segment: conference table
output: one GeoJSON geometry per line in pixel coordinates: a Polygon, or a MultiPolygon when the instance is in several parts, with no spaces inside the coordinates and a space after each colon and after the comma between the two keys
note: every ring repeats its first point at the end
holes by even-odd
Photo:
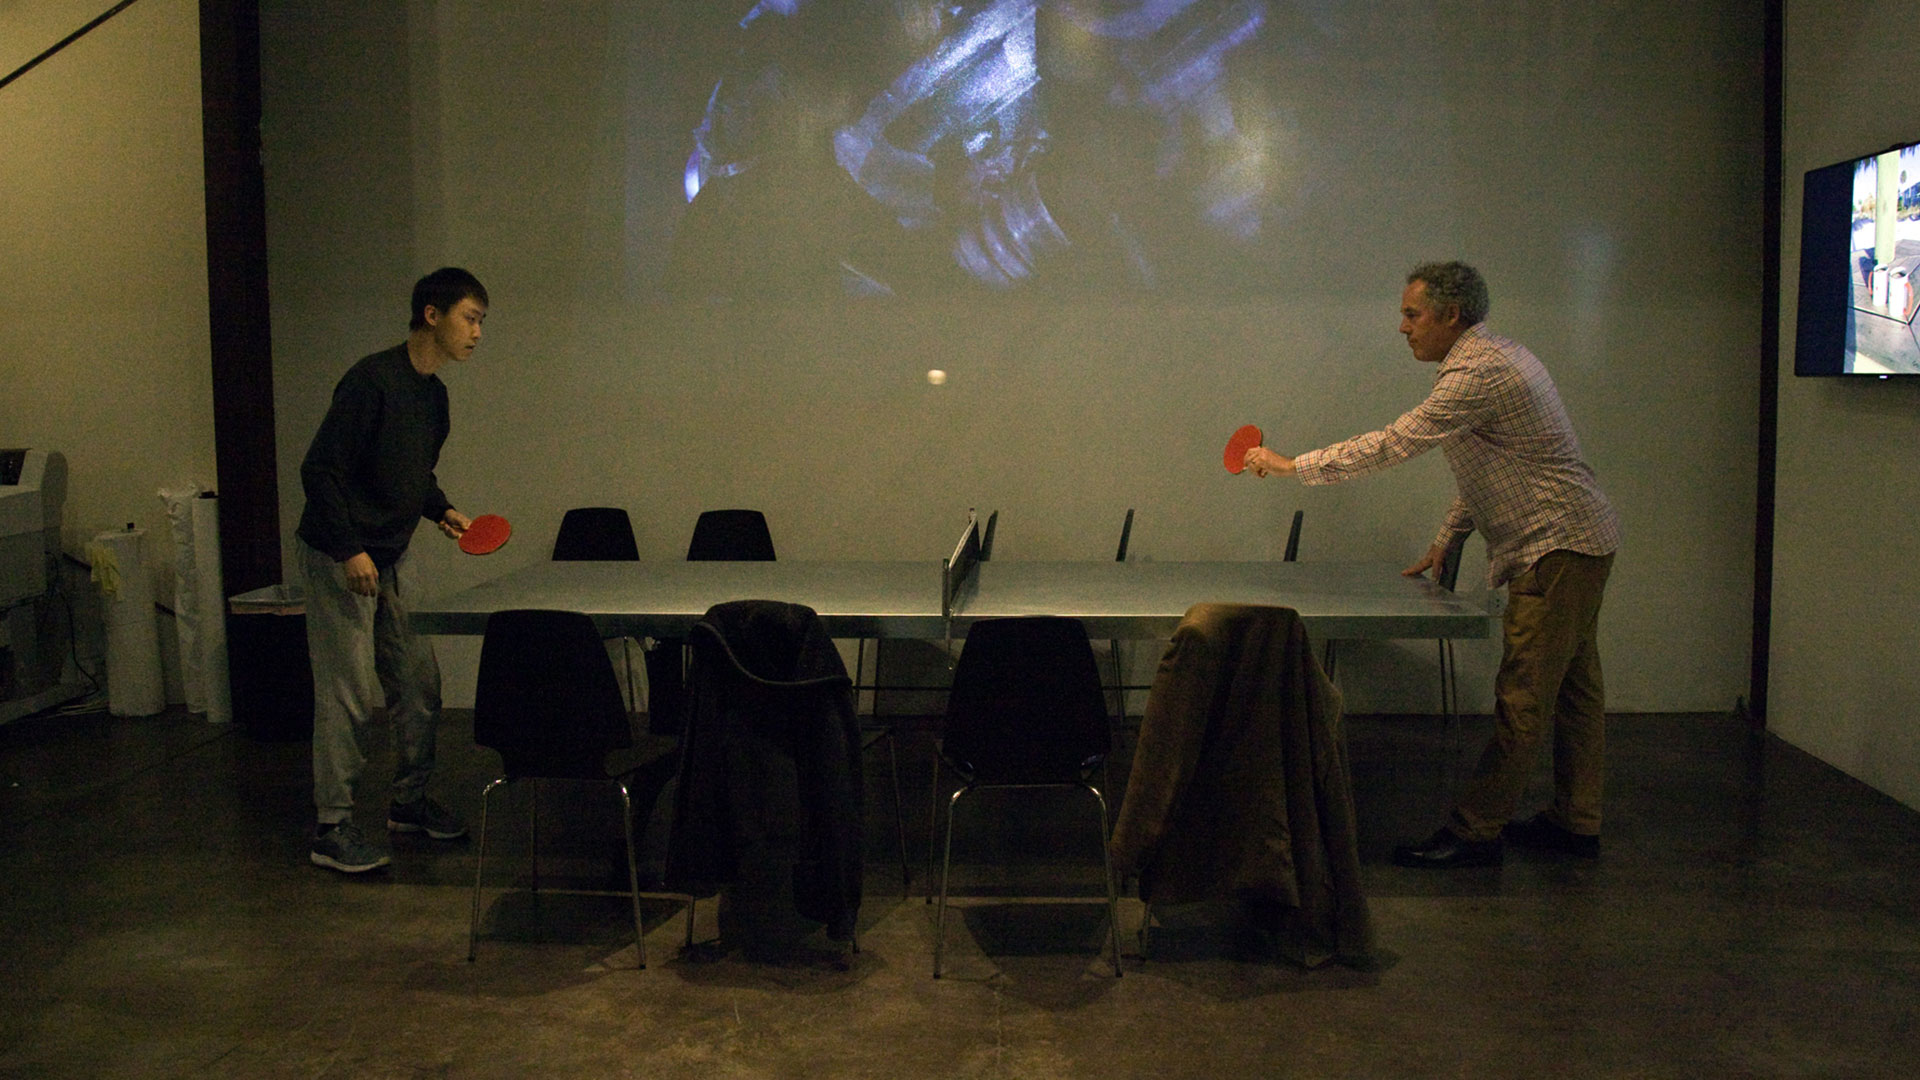
{"type": "Polygon", "coordinates": [[[1407,578],[1391,564],[1338,562],[980,561],[954,579],[941,561],[911,561],[641,562],[544,562],[519,567],[494,579],[418,604],[411,615],[416,631],[438,635],[481,635],[493,611],[523,608],[562,609],[586,613],[604,637],[684,637],[709,607],[725,601],[757,599],[800,603],[817,611],[831,637],[963,639],[974,620],[1043,614],[1077,616],[1093,639],[1168,639],[1190,605],[1207,601],[1293,607],[1315,640],[1484,638],[1490,633],[1487,609],[1424,578],[1407,578]]]}

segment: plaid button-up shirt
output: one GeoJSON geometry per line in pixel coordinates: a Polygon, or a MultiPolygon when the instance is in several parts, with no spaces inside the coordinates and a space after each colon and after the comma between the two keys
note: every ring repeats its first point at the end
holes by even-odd
{"type": "Polygon", "coordinates": [[[1478,527],[1488,546],[1488,585],[1497,588],[1552,550],[1566,549],[1594,556],[1615,552],[1621,539],[1618,518],[1581,454],[1577,437],[1548,373],[1531,351],[1476,324],[1458,339],[1438,369],[1433,390],[1425,400],[1384,429],[1299,455],[1294,461],[1299,478],[1306,484],[1331,484],[1387,468],[1439,446],[1447,458],[1459,489],[1435,542],[1448,545],[1478,527]]]}

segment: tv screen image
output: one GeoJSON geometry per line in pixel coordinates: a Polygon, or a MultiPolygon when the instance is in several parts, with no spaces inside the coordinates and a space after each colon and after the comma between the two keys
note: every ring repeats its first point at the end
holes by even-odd
{"type": "Polygon", "coordinates": [[[1920,335],[1914,319],[1920,308],[1920,212],[1920,144],[1908,144],[1807,172],[1804,191],[1796,375],[1920,376],[1920,335]]]}

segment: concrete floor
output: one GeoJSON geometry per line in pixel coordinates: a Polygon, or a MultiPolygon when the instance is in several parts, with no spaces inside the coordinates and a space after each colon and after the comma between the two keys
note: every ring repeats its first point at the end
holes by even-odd
{"type": "MultiPolygon", "coordinates": [[[[1169,911],[1147,963],[1130,954],[1117,981],[1098,955],[1104,925],[1092,845],[1065,803],[1014,815],[1025,827],[985,827],[960,852],[973,900],[949,921],[948,977],[931,980],[932,913],[920,897],[927,808],[924,733],[902,740],[916,896],[901,899],[884,753],[869,758],[869,876],[860,953],[841,971],[824,949],[765,964],[734,955],[697,962],[679,956],[680,909],[662,900],[647,907],[653,967],[639,972],[623,899],[524,893],[525,803],[502,802],[478,963],[465,961],[474,845],[397,838],[393,869],[354,880],[308,865],[309,749],[171,714],[138,721],[95,716],[22,720],[0,732],[0,1077],[1127,1077],[1354,1076],[1564,1077],[1913,1076],[1920,1050],[1920,815],[1721,715],[1621,716],[1613,724],[1606,855],[1597,864],[1510,852],[1505,868],[1435,873],[1392,868],[1388,847],[1432,828],[1445,801],[1441,726],[1433,719],[1352,717],[1350,735],[1369,894],[1388,962],[1383,971],[1301,970],[1262,955],[1224,912],[1169,911]],[[987,865],[1010,851],[1042,851],[1007,873],[987,865]],[[994,898],[1024,888],[1056,899],[1015,905],[994,898]]],[[[548,867],[592,878],[612,871],[617,829],[589,797],[549,801],[548,867]]],[[[436,795],[471,815],[495,758],[472,745],[469,715],[448,714],[436,795]]],[[[1140,905],[1124,902],[1123,945],[1132,954],[1140,905]]],[[[700,905],[699,938],[716,934],[711,903],[700,905]]],[[[1465,745],[1476,749],[1487,721],[1468,718],[1465,745]]],[[[363,825],[378,826],[383,805],[367,799],[363,825]]]]}

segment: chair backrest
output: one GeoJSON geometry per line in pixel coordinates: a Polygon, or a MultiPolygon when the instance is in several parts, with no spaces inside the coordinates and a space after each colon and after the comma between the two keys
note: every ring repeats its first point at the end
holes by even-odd
{"type": "Polygon", "coordinates": [[[509,775],[604,778],[604,757],[609,750],[631,746],[632,735],[617,679],[600,636],[589,617],[579,612],[522,609],[497,611],[488,617],[478,671],[474,710],[475,742],[500,752],[509,775]]]}
{"type": "Polygon", "coordinates": [[[1471,535],[1470,531],[1448,546],[1443,553],[1441,564],[1436,570],[1435,579],[1443,588],[1453,592],[1456,586],[1459,567],[1467,537],[1471,535]]]}
{"type": "Polygon", "coordinates": [[[568,510],[563,517],[555,542],[552,557],[553,561],[638,561],[639,555],[629,516],[624,509],[612,507],[581,507],[568,510]]]}
{"type": "Polygon", "coordinates": [[[1077,619],[1054,615],[980,620],[972,624],[955,669],[949,697],[942,754],[965,778],[986,783],[1060,783],[1080,780],[1105,757],[1110,747],[1110,729],[1103,689],[1084,625],[1077,619]]]}
{"type": "Polygon", "coordinates": [[[1299,542],[1304,514],[1304,510],[1296,510],[1293,515],[1283,556],[1283,561],[1292,562],[1297,560],[1299,542]]]}
{"type": "Polygon", "coordinates": [[[981,537],[979,556],[980,561],[988,561],[991,557],[997,523],[998,511],[994,510],[989,515],[981,537]]]}
{"type": "Polygon", "coordinates": [[[687,556],[688,561],[776,561],[775,550],[764,514],[760,511],[747,509],[727,509],[702,512],[696,522],[687,556]]]}
{"type": "Polygon", "coordinates": [[[1128,508],[1124,517],[1116,557],[1116,562],[1125,562],[1128,554],[1130,535],[1135,513],[1134,508],[1128,508]]]}

